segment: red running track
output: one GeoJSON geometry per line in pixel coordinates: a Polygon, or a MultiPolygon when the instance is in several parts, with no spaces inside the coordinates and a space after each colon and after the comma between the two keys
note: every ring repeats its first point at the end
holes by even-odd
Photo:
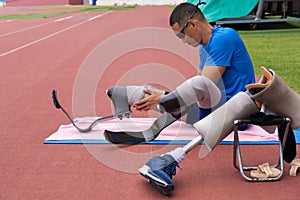
{"type": "MultiPolygon", "coordinates": [[[[0,84],[1,90],[0,108],[1,112],[0,131],[1,148],[0,175],[1,184],[0,191],[0,199],[164,199],[166,198],[151,188],[137,172],[138,167],[143,165],[149,158],[175,148],[175,145],[142,145],[126,146],[104,145],[43,145],[44,139],[57,130],[60,124],[68,123],[64,115],[53,107],[50,94],[52,89],[57,89],[60,101],[74,116],[107,115],[112,113],[110,102],[103,91],[114,84],[139,84],[150,82],[165,88],[172,89],[184,79],[195,74],[197,50],[187,48],[169,31],[168,22],[170,11],[168,7],[161,6],[157,7],[142,7],[137,10],[70,14],[54,18],[25,20],[17,20],[1,22],[0,37],[0,84]]],[[[298,187],[299,177],[288,177],[289,167],[286,163],[285,175],[281,181],[266,183],[251,183],[244,181],[239,173],[232,165],[232,145],[220,145],[210,154],[201,160],[198,155],[201,146],[191,151],[181,165],[184,170],[178,170],[174,180],[176,189],[172,194],[172,199],[297,199],[300,194],[298,187]]],[[[243,146],[242,152],[246,154],[244,162],[257,165],[267,161],[276,162],[277,149],[274,145],[243,146]]],[[[152,116],[152,113],[134,113],[135,116],[152,116]]]]}

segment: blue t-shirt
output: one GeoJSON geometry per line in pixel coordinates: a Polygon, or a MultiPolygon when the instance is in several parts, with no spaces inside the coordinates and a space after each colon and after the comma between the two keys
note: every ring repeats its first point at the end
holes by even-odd
{"type": "Polygon", "coordinates": [[[199,67],[201,71],[206,66],[221,66],[226,67],[226,70],[222,76],[222,79],[219,81],[218,86],[226,95],[226,99],[229,99],[239,92],[246,90],[245,86],[251,83],[255,83],[255,78],[253,66],[252,62],[249,55],[243,42],[236,31],[230,28],[218,27],[212,28],[212,35],[208,42],[205,46],[200,44],[199,54],[200,52],[200,63],[199,67]]]}

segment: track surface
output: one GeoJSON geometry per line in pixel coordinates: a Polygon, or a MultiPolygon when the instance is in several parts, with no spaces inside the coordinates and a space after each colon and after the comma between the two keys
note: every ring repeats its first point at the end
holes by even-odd
{"type": "MultiPolygon", "coordinates": [[[[95,105],[84,105],[75,113],[73,94],[77,92],[85,96],[85,90],[74,91],[80,70],[91,52],[100,44],[111,39],[114,35],[138,28],[153,27],[168,28],[168,17],[171,10],[167,7],[142,7],[136,10],[86,13],[73,13],[55,18],[5,21],[0,21],[0,86],[1,90],[0,107],[1,114],[0,129],[1,153],[0,170],[0,199],[166,199],[153,189],[147,183],[139,174],[133,173],[151,157],[176,147],[172,145],[165,147],[158,145],[145,145],[125,146],[103,145],[43,145],[44,139],[57,130],[60,124],[68,123],[64,115],[53,107],[50,95],[52,89],[57,89],[62,104],[76,116],[95,114],[104,116],[112,113],[111,104],[103,91],[116,83],[132,83],[141,84],[142,80],[146,82],[160,75],[160,71],[152,71],[148,64],[170,66],[185,78],[195,75],[195,69],[190,63],[178,56],[160,49],[147,48],[131,51],[116,58],[108,67],[95,64],[103,73],[99,79],[94,94],[95,105]],[[126,152],[133,155],[122,157],[118,156],[118,151],[126,152]],[[114,167],[107,165],[107,160],[114,163],[114,167]],[[107,153],[106,161],[102,161],[107,153]],[[111,152],[117,152],[111,156],[111,152]]],[[[239,173],[232,165],[232,145],[220,145],[206,158],[200,159],[198,155],[200,146],[188,154],[187,158],[181,165],[182,170],[177,170],[177,174],[174,178],[176,188],[172,195],[174,199],[298,199],[300,192],[298,187],[299,177],[288,177],[289,165],[286,164],[286,173],[281,181],[268,183],[251,183],[244,181],[239,173]]],[[[242,150],[246,157],[244,162],[256,165],[266,161],[275,162],[277,149],[274,145],[256,146],[243,146],[242,150]]],[[[155,83],[171,90],[183,77],[169,77],[164,74],[165,80],[155,83]],[[165,86],[163,81],[169,81],[174,80],[165,86]]],[[[107,52],[130,44],[131,39],[128,43],[119,43],[107,48],[107,52]]],[[[134,35],[135,39],[150,40],[144,35],[134,35]]],[[[149,114],[134,113],[136,116],[149,114]]],[[[99,55],[99,62],[105,59],[99,55]]],[[[178,40],[178,49],[182,45],[178,40]]],[[[172,76],[173,71],[168,68],[169,72],[172,76]]],[[[167,41],[161,40],[162,45],[167,41]]]]}

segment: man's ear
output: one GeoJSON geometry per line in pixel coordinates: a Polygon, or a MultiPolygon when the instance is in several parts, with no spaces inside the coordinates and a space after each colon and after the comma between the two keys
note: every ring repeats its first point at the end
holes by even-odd
{"type": "Polygon", "coordinates": [[[190,22],[189,23],[194,27],[196,26],[198,20],[192,19],[188,21],[190,22]]]}

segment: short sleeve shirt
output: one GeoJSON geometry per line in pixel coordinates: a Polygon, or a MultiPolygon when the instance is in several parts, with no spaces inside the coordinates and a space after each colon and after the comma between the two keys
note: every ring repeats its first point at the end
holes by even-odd
{"type": "Polygon", "coordinates": [[[222,91],[226,93],[226,98],[227,100],[239,92],[246,90],[245,85],[255,82],[255,79],[253,65],[250,57],[242,40],[236,31],[230,28],[219,27],[215,27],[212,31],[212,35],[208,42],[205,46],[201,44],[199,50],[200,58],[200,62],[199,69],[203,70],[204,67],[215,66],[221,66],[226,67],[226,70],[218,84],[218,86],[222,91]]]}

